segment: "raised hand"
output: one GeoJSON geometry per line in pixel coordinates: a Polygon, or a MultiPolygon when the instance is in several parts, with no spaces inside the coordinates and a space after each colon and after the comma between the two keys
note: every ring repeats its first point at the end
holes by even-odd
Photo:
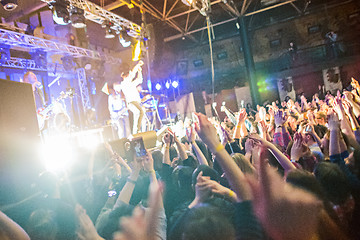
{"type": "Polygon", "coordinates": [[[333,111],[329,111],[327,118],[328,116],[328,124],[330,131],[339,129],[340,125],[340,124],[337,114],[333,111]]]}
{"type": "Polygon", "coordinates": [[[146,151],[146,155],[143,160],[144,171],[145,170],[147,172],[153,172],[154,170],[153,158],[151,153],[147,150],[146,151]]]}
{"type": "Polygon", "coordinates": [[[284,114],[282,110],[280,110],[276,112],[274,118],[276,127],[281,126],[283,126],[287,119],[286,115],[284,114]]]}
{"type": "Polygon", "coordinates": [[[294,142],[291,149],[291,160],[296,161],[297,161],[302,157],[304,156],[306,152],[307,152],[305,146],[304,148],[302,136],[300,133],[295,133],[294,140],[294,142]]]}
{"type": "Polygon", "coordinates": [[[171,143],[171,134],[167,132],[168,133],[165,133],[162,140],[163,140],[163,141],[166,145],[170,145],[171,143]]]}
{"type": "Polygon", "coordinates": [[[78,239],[83,240],[104,240],[98,234],[94,225],[89,216],[87,215],[85,210],[81,205],[77,204],[75,207],[75,210],[76,216],[78,220],[78,224],[77,233],[78,239]]]}
{"type": "Polygon", "coordinates": [[[202,139],[205,144],[209,147],[212,152],[216,152],[216,148],[220,143],[217,137],[217,132],[215,128],[209,121],[206,116],[200,113],[196,113],[196,115],[198,119],[198,123],[195,123],[195,129],[200,138],[202,139]]]}
{"type": "Polygon", "coordinates": [[[244,123],[247,116],[247,113],[245,109],[241,109],[239,112],[237,120],[238,122],[238,124],[244,123]]]}
{"type": "Polygon", "coordinates": [[[269,236],[273,239],[290,239],[295,240],[312,239],[316,234],[318,219],[321,208],[321,201],[311,194],[298,188],[295,188],[283,181],[281,177],[276,173],[274,169],[270,168],[264,158],[260,158],[259,175],[259,182],[254,178],[248,178],[254,197],[253,203],[254,205],[254,212],[262,224],[269,236]]]}

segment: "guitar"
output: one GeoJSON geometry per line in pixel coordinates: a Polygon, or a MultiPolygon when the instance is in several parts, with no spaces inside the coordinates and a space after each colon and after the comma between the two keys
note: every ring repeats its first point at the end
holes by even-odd
{"type": "Polygon", "coordinates": [[[128,108],[125,107],[120,110],[121,111],[116,112],[112,112],[110,118],[111,116],[111,122],[115,124],[117,122],[121,119],[127,116],[128,108]]]}
{"type": "Polygon", "coordinates": [[[49,105],[47,107],[38,109],[37,114],[38,121],[38,125],[40,130],[43,130],[46,120],[48,120],[51,116],[53,113],[52,111],[56,103],[60,102],[63,99],[65,99],[69,97],[73,97],[74,93],[74,89],[70,89],[65,92],[61,92],[59,97],[53,102],[49,105]]]}

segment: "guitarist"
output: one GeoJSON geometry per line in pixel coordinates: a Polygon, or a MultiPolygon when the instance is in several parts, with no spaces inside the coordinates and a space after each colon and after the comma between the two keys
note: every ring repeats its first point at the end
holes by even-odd
{"type": "Polygon", "coordinates": [[[42,85],[38,80],[36,76],[33,72],[29,71],[25,73],[23,78],[23,82],[31,84],[32,86],[34,97],[35,99],[36,109],[44,108],[45,106],[45,101],[43,89],[42,90],[42,85]]]}
{"type": "Polygon", "coordinates": [[[129,136],[130,132],[130,128],[128,114],[128,110],[126,106],[126,104],[120,93],[121,93],[121,83],[117,82],[113,84],[113,90],[111,94],[109,95],[108,100],[108,107],[110,114],[112,124],[116,127],[119,139],[120,138],[126,138],[129,136]]]}

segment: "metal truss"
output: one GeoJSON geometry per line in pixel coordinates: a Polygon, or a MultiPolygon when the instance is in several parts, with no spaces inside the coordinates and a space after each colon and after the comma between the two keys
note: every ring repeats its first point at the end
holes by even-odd
{"type": "Polygon", "coordinates": [[[84,68],[80,68],[75,71],[77,71],[78,81],[80,93],[81,98],[82,102],[83,112],[85,113],[87,109],[89,109],[91,108],[91,104],[90,100],[89,91],[87,85],[86,73],[84,68]]]}
{"type": "MultiPolygon", "coordinates": [[[[179,13],[173,10],[184,4],[181,0],[176,0],[173,4],[169,5],[167,0],[163,0],[163,4],[162,9],[159,9],[150,3],[150,0],[131,0],[131,3],[142,10],[150,14],[157,19],[163,21],[173,28],[180,32],[178,34],[164,38],[165,43],[185,36],[195,41],[197,41],[192,34],[206,29],[206,26],[195,29],[192,28],[195,22],[199,20],[199,16],[201,16],[197,9],[189,7],[189,9],[179,13]],[[185,24],[181,24],[178,22],[185,22],[185,24]]],[[[210,5],[221,4],[221,7],[230,14],[228,19],[216,23],[212,23],[212,26],[218,26],[235,20],[239,17],[252,15],[278,7],[288,4],[292,4],[297,0],[285,0],[271,6],[267,7],[251,12],[247,12],[250,6],[255,0],[242,0],[241,9],[237,9],[233,1],[229,0],[210,0],[210,5]]],[[[128,0],[118,0],[104,7],[106,9],[112,10],[128,4],[128,0]]],[[[204,2],[208,0],[200,0],[204,2]]]]}
{"type": "Polygon", "coordinates": [[[74,46],[56,42],[16,32],[0,29],[0,43],[8,45],[15,47],[15,46],[49,52],[56,54],[70,55],[76,58],[79,57],[86,57],[88,58],[104,60],[109,63],[116,64],[120,64],[122,59],[115,58],[104,54],[100,54],[99,52],[86,49],[74,46]]]}
{"type": "Polygon", "coordinates": [[[12,68],[28,70],[32,70],[48,72],[56,73],[57,72],[71,72],[65,70],[62,64],[55,63],[48,63],[46,67],[37,65],[35,61],[31,59],[27,59],[11,57],[11,59],[7,60],[6,60],[2,63],[0,63],[0,67],[12,68]]]}
{"type": "MultiPolygon", "coordinates": [[[[133,37],[140,36],[141,31],[141,27],[138,25],[103,8],[89,1],[85,0],[69,0],[71,5],[79,8],[84,10],[85,18],[90,20],[99,24],[103,24],[107,21],[113,23],[112,29],[119,30],[126,29],[129,35],[133,37]]],[[[40,0],[47,3],[50,5],[55,1],[52,0],[40,0]]]]}

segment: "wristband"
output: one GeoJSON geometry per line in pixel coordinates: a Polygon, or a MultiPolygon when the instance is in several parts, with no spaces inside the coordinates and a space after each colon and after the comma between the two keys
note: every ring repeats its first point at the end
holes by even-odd
{"type": "Polygon", "coordinates": [[[155,170],[153,169],[147,172],[150,174],[155,173],[155,170]]]}
{"type": "Polygon", "coordinates": [[[231,189],[228,194],[229,197],[231,198],[235,196],[235,194],[231,189]]]}
{"type": "Polygon", "coordinates": [[[136,184],[137,181],[135,180],[133,180],[128,177],[126,181],[130,183],[136,184]]]}
{"type": "Polygon", "coordinates": [[[224,149],[225,149],[223,145],[220,143],[216,146],[215,151],[215,153],[217,153],[224,149]]]}

